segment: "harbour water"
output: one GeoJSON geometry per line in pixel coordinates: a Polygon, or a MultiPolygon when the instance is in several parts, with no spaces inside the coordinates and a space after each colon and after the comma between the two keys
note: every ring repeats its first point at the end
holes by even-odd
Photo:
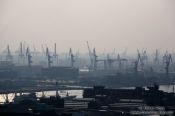
{"type": "MultiPolygon", "coordinates": [[[[82,96],[83,90],[59,90],[58,92],[61,97],[63,97],[67,95],[68,92],[69,96],[76,96],[76,98],[82,98],[82,96]]],[[[56,94],[56,91],[45,91],[44,94],[46,97],[53,96],[57,95],[56,94]]],[[[9,102],[13,102],[13,99],[15,95],[14,93],[12,93],[8,94],[8,96],[9,102]]],[[[0,97],[0,102],[1,104],[5,102],[6,96],[7,95],[1,94],[0,97]]],[[[36,92],[37,97],[41,97],[43,94],[43,92],[36,92]]],[[[21,93],[24,94],[29,94],[27,93],[21,93]]],[[[19,93],[16,94],[19,95],[19,93]]]]}
{"type": "MultiPolygon", "coordinates": [[[[63,97],[67,95],[67,93],[71,96],[76,96],[76,98],[82,98],[83,94],[83,90],[59,90],[58,92],[61,97],[63,97]]],[[[165,92],[173,92],[174,90],[175,85],[160,85],[160,88],[159,89],[165,92]]],[[[56,91],[45,91],[44,94],[46,97],[52,96],[56,95],[56,91]]],[[[12,102],[15,95],[16,94],[11,93],[9,95],[8,93],[8,98],[10,102],[12,102]]],[[[1,94],[0,97],[0,103],[4,103],[5,99],[7,96],[3,94],[1,94]]],[[[43,92],[38,92],[36,93],[37,97],[41,97],[43,94],[43,92]]],[[[129,88],[129,89],[133,89],[134,87],[126,87],[127,90],[129,88]]],[[[22,93],[25,94],[29,94],[27,93],[22,93]]],[[[124,88],[125,90],[125,87],[123,87],[124,88]]],[[[18,94],[19,96],[19,93],[18,94]]]]}

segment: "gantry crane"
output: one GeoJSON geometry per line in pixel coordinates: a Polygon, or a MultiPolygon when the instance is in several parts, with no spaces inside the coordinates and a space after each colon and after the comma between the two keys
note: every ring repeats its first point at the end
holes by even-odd
{"type": "Polygon", "coordinates": [[[165,69],[167,77],[169,74],[169,67],[171,62],[172,64],[172,55],[170,54],[165,53],[165,54],[163,58],[165,65],[165,69]]]}
{"type": "Polygon", "coordinates": [[[140,57],[140,53],[138,49],[137,52],[138,50],[137,55],[137,59],[134,63],[134,69],[136,76],[138,73],[138,66],[140,59],[141,55],[140,57]]]}
{"type": "Polygon", "coordinates": [[[31,65],[33,61],[32,60],[32,56],[30,52],[29,47],[27,47],[26,51],[26,55],[28,62],[28,67],[31,67],[31,65]]]}
{"type": "Polygon", "coordinates": [[[50,54],[48,47],[46,49],[46,54],[48,62],[48,66],[50,69],[52,62],[53,64],[52,57],[50,54]]]}
{"type": "Polygon", "coordinates": [[[11,61],[12,63],[13,58],[11,53],[9,45],[7,45],[7,52],[6,59],[7,61],[11,61]]]}
{"type": "Polygon", "coordinates": [[[159,64],[159,53],[158,49],[156,49],[154,61],[155,61],[155,63],[159,64]]]}
{"type": "Polygon", "coordinates": [[[58,64],[58,60],[57,47],[55,42],[54,47],[54,52],[53,56],[55,59],[57,64],[58,64]]]}
{"type": "Polygon", "coordinates": [[[74,67],[75,60],[75,56],[74,56],[71,48],[70,47],[69,54],[71,61],[71,67],[74,67]]]}
{"type": "Polygon", "coordinates": [[[87,42],[88,53],[89,51],[90,63],[90,67],[88,68],[93,69],[94,65],[94,55],[91,50],[89,44],[87,40],[86,44],[87,42]]]}

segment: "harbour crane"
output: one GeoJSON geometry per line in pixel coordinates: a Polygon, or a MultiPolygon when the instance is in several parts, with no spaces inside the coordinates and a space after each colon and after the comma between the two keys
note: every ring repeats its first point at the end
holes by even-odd
{"type": "Polygon", "coordinates": [[[156,49],[154,61],[155,61],[155,63],[159,64],[159,53],[158,49],[156,49]]]}
{"type": "Polygon", "coordinates": [[[56,64],[58,64],[58,60],[57,47],[55,42],[54,47],[54,52],[53,57],[55,58],[56,62],[56,64]]]}
{"type": "Polygon", "coordinates": [[[25,53],[22,52],[26,52],[24,50],[24,46],[22,42],[20,42],[19,52],[19,56],[18,61],[20,62],[21,60],[24,65],[25,59],[24,56],[25,58],[25,53]]]}
{"type": "Polygon", "coordinates": [[[104,69],[108,68],[107,67],[107,63],[109,65],[113,62],[108,53],[107,55],[107,59],[99,59],[97,54],[96,53],[96,49],[94,47],[93,51],[93,55],[94,59],[93,57],[94,61],[93,60],[94,64],[94,68],[96,71],[97,67],[97,62],[101,62],[99,61],[104,62],[104,69]]]}
{"type": "Polygon", "coordinates": [[[11,61],[12,63],[13,58],[11,53],[9,45],[7,45],[7,52],[6,59],[7,61],[11,61]]]}
{"type": "Polygon", "coordinates": [[[85,43],[87,43],[88,53],[89,51],[90,63],[90,69],[93,69],[94,61],[93,54],[90,48],[88,41],[85,43]]]}
{"type": "Polygon", "coordinates": [[[138,66],[140,59],[141,56],[139,50],[137,50],[137,59],[134,63],[134,69],[136,76],[138,73],[138,66]]]}
{"type": "Polygon", "coordinates": [[[24,47],[22,42],[20,42],[20,53],[19,54],[20,58],[24,58],[24,56],[23,51],[24,47]]]}
{"type": "Polygon", "coordinates": [[[28,60],[28,67],[31,67],[31,65],[33,61],[32,60],[32,56],[30,52],[29,47],[27,47],[26,52],[26,56],[28,60]]]}
{"type": "Polygon", "coordinates": [[[93,51],[93,55],[94,61],[93,59],[94,64],[93,68],[94,68],[95,71],[97,68],[97,63],[98,59],[97,61],[98,56],[96,55],[96,51],[94,47],[93,51]]]}
{"type": "Polygon", "coordinates": [[[107,59],[108,67],[111,69],[113,61],[110,57],[109,53],[108,55],[107,53],[107,59]]]}
{"type": "Polygon", "coordinates": [[[167,77],[169,75],[169,71],[170,63],[172,63],[172,55],[170,54],[165,54],[164,57],[165,69],[167,77]]]}
{"type": "Polygon", "coordinates": [[[70,47],[69,54],[71,61],[71,67],[74,67],[75,60],[75,56],[74,56],[71,48],[70,47]]]}
{"type": "Polygon", "coordinates": [[[47,57],[45,49],[43,45],[41,45],[42,53],[43,57],[44,56],[46,55],[47,57]]]}
{"type": "Polygon", "coordinates": [[[127,61],[127,59],[123,58],[122,59],[118,53],[117,58],[110,58],[108,53],[107,58],[107,60],[109,68],[111,68],[111,67],[114,62],[118,62],[119,66],[119,70],[121,70],[122,64],[123,61],[127,61]]]}
{"type": "Polygon", "coordinates": [[[46,49],[46,54],[48,62],[48,66],[50,69],[52,62],[53,64],[52,57],[50,54],[48,47],[46,49]]]}
{"type": "Polygon", "coordinates": [[[119,71],[121,72],[122,65],[120,55],[118,53],[117,59],[119,62],[119,71]]]}
{"type": "MultiPolygon", "coordinates": [[[[116,60],[117,61],[119,62],[119,70],[121,73],[122,66],[122,62],[126,62],[129,61],[125,58],[121,58],[119,53],[116,60]]],[[[115,60],[115,59],[114,58],[114,60],[115,60]]]]}
{"type": "Polygon", "coordinates": [[[148,58],[146,50],[142,51],[141,55],[138,49],[138,53],[140,54],[140,61],[142,72],[144,69],[145,63],[148,63],[148,58]]]}

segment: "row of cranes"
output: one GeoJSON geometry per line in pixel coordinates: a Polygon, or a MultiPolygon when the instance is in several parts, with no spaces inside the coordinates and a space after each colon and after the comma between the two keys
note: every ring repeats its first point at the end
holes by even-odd
{"type": "MultiPolygon", "coordinates": [[[[99,64],[103,64],[104,69],[107,70],[115,70],[113,66],[117,63],[117,65],[116,65],[120,73],[122,70],[122,68],[123,64],[127,64],[131,61],[132,66],[133,64],[132,68],[136,74],[141,70],[144,71],[146,66],[149,64],[149,66],[152,67],[152,65],[156,65],[156,63],[159,67],[162,65],[167,75],[169,74],[170,65],[172,64],[172,55],[166,51],[162,58],[162,62],[161,64],[160,57],[161,57],[159,51],[160,50],[156,50],[154,59],[152,64],[147,63],[150,62],[150,58],[149,60],[148,57],[146,50],[142,50],[141,53],[138,49],[137,52],[137,57],[131,60],[129,57],[125,58],[122,58],[120,54],[117,54],[117,56],[112,58],[110,54],[108,54],[103,57],[99,57],[101,56],[97,55],[96,50],[95,48],[91,49],[87,40],[87,44],[88,52],[90,60],[90,64],[88,67],[90,71],[93,71],[98,70],[98,66],[99,64]]],[[[50,52],[49,48],[46,45],[45,49],[42,45],[43,54],[46,59],[48,68],[49,67],[52,67],[54,62],[55,63],[58,64],[58,57],[59,57],[57,53],[56,42],[54,45],[54,52],[50,52]]],[[[31,67],[32,63],[33,63],[32,58],[34,57],[34,53],[31,51],[29,47],[28,46],[25,50],[25,47],[23,43],[20,43],[19,52],[18,51],[18,56],[21,61],[24,61],[26,57],[28,66],[31,67]]],[[[71,48],[70,47],[68,55],[70,63],[69,66],[74,67],[75,67],[76,57],[78,57],[74,55],[71,48]]],[[[6,55],[6,61],[13,61],[13,56],[11,51],[9,45],[7,46],[6,55]]],[[[77,62],[79,62],[78,60],[77,62]]]]}
{"type": "MultiPolygon", "coordinates": [[[[120,73],[122,69],[122,64],[125,64],[123,63],[124,61],[126,65],[130,59],[126,58],[121,58],[120,54],[117,55],[117,58],[111,58],[109,54],[107,54],[105,59],[103,58],[104,59],[98,58],[100,57],[96,54],[96,50],[94,47],[93,50],[91,50],[89,44],[87,40],[87,46],[89,54],[90,60],[90,64],[89,69],[92,70],[97,70],[97,65],[99,62],[103,62],[104,64],[104,69],[108,69],[110,70],[113,64],[116,62],[118,63],[118,68],[120,73]]],[[[141,51],[141,53],[138,49],[137,52],[137,56],[134,61],[130,61],[133,62],[134,65],[133,68],[136,75],[139,71],[139,67],[141,71],[144,71],[146,66],[146,64],[147,66],[149,61],[148,56],[146,50],[141,51]]],[[[170,65],[173,63],[172,56],[172,55],[166,51],[167,52],[163,55],[163,59],[162,64],[164,67],[166,74],[166,75],[170,75],[169,74],[170,65]]],[[[160,65],[160,56],[159,56],[160,54],[158,50],[156,50],[154,61],[152,64],[153,65],[154,63],[158,65],[160,65]]],[[[152,70],[152,67],[150,63],[149,68],[150,66],[152,70]]]]}
{"type": "MultiPolygon", "coordinates": [[[[52,67],[51,66],[53,62],[53,57],[55,59],[57,64],[58,64],[58,55],[56,51],[56,42],[54,45],[54,52],[52,56],[51,54],[48,47],[46,49],[46,54],[48,65],[48,67],[52,67]]],[[[70,62],[70,66],[72,67],[76,66],[74,65],[75,63],[75,57],[73,53],[71,47],[69,51],[70,62]]]]}
{"type": "Polygon", "coordinates": [[[90,70],[97,70],[97,66],[98,62],[103,62],[104,64],[104,69],[108,69],[111,70],[112,69],[112,65],[116,62],[118,62],[119,69],[121,69],[122,65],[122,62],[127,62],[127,59],[125,58],[121,58],[119,54],[118,54],[117,58],[110,58],[110,56],[111,55],[107,54],[107,58],[103,59],[100,59],[96,53],[96,49],[94,47],[93,49],[93,53],[92,50],[90,48],[88,41],[87,42],[87,47],[89,52],[90,60],[90,68],[89,66],[90,70]]]}
{"type": "MultiPolygon", "coordinates": [[[[148,57],[146,53],[146,51],[145,51],[141,53],[140,54],[139,50],[137,50],[138,54],[137,55],[137,60],[133,63],[135,64],[134,67],[135,73],[139,72],[138,71],[138,66],[140,62],[141,70],[143,71],[146,63],[147,65],[148,63],[148,57]]],[[[172,55],[166,51],[165,54],[164,53],[162,60],[163,58],[162,63],[163,65],[167,76],[168,74],[169,76],[169,72],[170,64],[174,63],[173,62],[172,57],[172,55]]],[[[158,50],[156,50],[156,54],[154,60],[155,63],[158,64],[160,63],[159,58],[158,54],[159,56],[158,50]]]]}
{"type": "MultiPolygon", "coordinates": [[[[20,44],[20,48],[19,57],[20,58],[22,59],[26,56],[28,63],[29,68],[30,67],[32,63],[32,57],[29,47],[26,48],[26,52],[27,53],[23,54],[23,48],[22,50],[23,46],[21,42],[20,44]]],[[[10,49],[9,45],[7,45],[7,50],[6,61],[13,62],[13,56],[10,49]]]]}
{"type": "MultiPolygon", "coordinates": [[[[47,46],[46,51],[46,55],[48,63],[48,67],[51,67],[51,65],[53,62],[52,58],[56,58],[55,59],[58,65],[58,55],[56,51],[56,42],[54,45],[54,53],[52,56],[50,52],[49,53],[49,49],[47,46]]],[[[71,67],[74,67],[75,59],[75,57],[73,53],[71,48],[70,47],[69,54],[69,55],[71,63],[71,67]]]]}
{"type": "MultiPolygon", "coordinates": [[[[19,52],[18,56],[18,60],[23,62],[24,64],[24,60],[27,59],[28,68],[29,66],[30,68],[33,62],[32,59],[34,55],[33,53],[32,55],[32,53],[29,47],[28,46],[25,50],[24,47],[23,43],[20,43],[20,47],[18,48],[20,48],[18,54],[19,52]]],[[[45,51],[43,47],[43,53],[44,55],[47,59],[47,63],[48,67],[51,67],[53,63],[53,61],[56,61],[56,64],[58,64],[58,55],[56,49],[57,51],[56,44],[55,42],[54,46],[54,50],[53,54],[52,51],[51,53],[48,47],[45,48],[45,51]]],[[[7,45],[6,60],[6,61],[13,62],[13,56],[10,49],[9,45],[7,45]]],[[[70,63],[71,61],[70,66],[73,67],[74,67],[75,59],[75,55],[73,53],[71,47],[69,51],[70,63]]]]}

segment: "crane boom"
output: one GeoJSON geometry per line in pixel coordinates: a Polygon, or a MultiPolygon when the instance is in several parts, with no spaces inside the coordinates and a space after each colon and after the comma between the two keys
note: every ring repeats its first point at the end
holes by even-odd
{"type": "Polygon", "coordinates": [[[88,40],[87,42],[87,46],[89,54],[90,60],[90,64],[91,62],[90,67],[91,68],[93,68],[93,54],[89,46],[88,40]]]}

